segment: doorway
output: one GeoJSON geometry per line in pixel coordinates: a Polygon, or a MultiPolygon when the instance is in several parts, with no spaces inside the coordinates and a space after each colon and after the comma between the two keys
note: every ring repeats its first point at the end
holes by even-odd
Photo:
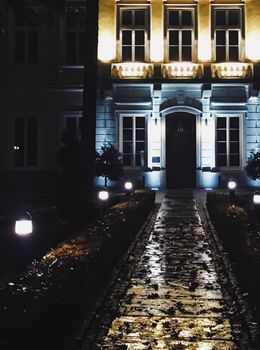
{"type": "Polygon", "coordinates": [[[166,117],[166,184],[167,188],[196,188],[196,117],[191,114],[183,112],[177,112],[166,117]]]}

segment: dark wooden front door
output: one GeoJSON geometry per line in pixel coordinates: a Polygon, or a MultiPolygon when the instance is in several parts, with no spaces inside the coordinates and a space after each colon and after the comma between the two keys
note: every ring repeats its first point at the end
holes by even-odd
{"type": "Polygon", "coordinates": [[[166,117],[166,184],[168,188],[194,188],[196,185],[196,117],[187,113],[179,112],[181,113],[175,113],[166,117]]]}

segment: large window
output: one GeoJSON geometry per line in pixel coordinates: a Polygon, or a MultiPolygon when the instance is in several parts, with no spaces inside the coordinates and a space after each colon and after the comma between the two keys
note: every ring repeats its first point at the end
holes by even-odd
{"type": "Polygon", "coordinates": [[[37,166],[37,118],[30,118],[16,117],[14,123],[15,121],[14,130],[14,147],[13,145],[14,153],[14,165],[18,167],[33,167],[37,166]]]}
{"type": "Polygon", "coordinates": [[[147,44],[148,42],[148,13],[147,9],[140,8],[132,9],[124,8],[120,8],[119,15],[119,54],[122,61],[136,61],[143,62],[147,60],[148,52],[147,44]]]}
{"type": "Polygon", "coordinates": [[[66,62],[69,64],[84,64],[85,46],[86,45],[85,38],[85,14],[82,8],[79,12],[72,11],[68,12],[66,16],[66,62]]]}
{"type": "Polygon", "coordinates": [[[81,137],[81,122],[82,112],[76,111],[73,111],[69,112],[65,112],[63,115],[62,125],[62,129],[63,135],[66,134],[71,140],[74,139],[80,141],[81,137]]]}
{"type": "Polygon", "coordinates": [[[219,167],[240,167],[241,163],[240,156],[240,146],[241,142],[240,137],[241,139],[240,132],[240,117],[236,116],[222,116],[216,118],[216,165],[219,167]]]}
{"type": "Polygon", "coordinates": [[[241,57],[241,45],[242,23],[242,9],[227,9],[215,8],[214,13],[214,31],[215,53],[215,58],[217,62],[234,61],[239,61],[241,57]]]}
{"type": "Polygon", "coordinates": [[[38,48],[39,34],[38,25],[34,20],[26,21],[24,18],[16,17],[15,45],[15,62],[20,63],[34,63],[38,61],[38,48]]]}
{"type": "Polygon", "coordinates": [[[146,120],[145,116],[121,116],[121,149],[123,156],[123,165],[130,166],[145,166],[146,142],[146,120]]]}
{"type": "Polygon", "coordinates": [[[166,13],[167,13],[167,41],[168,55],[167,59],[170,61],[192,61],[194,42],[194,11],[191,9],[179,9],[168,9],[166,13]]]}

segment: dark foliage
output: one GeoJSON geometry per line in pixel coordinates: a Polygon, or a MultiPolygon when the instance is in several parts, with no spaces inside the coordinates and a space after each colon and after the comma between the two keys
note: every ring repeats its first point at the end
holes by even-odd
{"type": "Polygon", "coordinates": [[[96,175],[104,177],[105,183],[104,182],[106,188],[107,185],[107,180],[115,180],[115,181],[119,179],[122,173],[122,170],[121,155],[119,152],[112,144],[108,143],[109,144],[104,144],[101,149],[101,154],[97,153],[96,164],[96,175]]]}
{"type": "Polygon", "coordinates": [[[255,180],[260,178],[260,153],[259,151],[255,153],[253,152],[252,151],[247,161],[247,164],[245,168],[246,170],[247,175],[252,179],[255,180]]]}

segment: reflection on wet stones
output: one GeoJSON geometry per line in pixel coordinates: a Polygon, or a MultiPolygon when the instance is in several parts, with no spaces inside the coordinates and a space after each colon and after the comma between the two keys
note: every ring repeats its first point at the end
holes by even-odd
{"type": "Polygon", "coordinates": [[[100,347],[105,350],[127,349],[132,350],[182,350],[236,350],[235,336],[228,318],[226,309],[217,274],[204,230],[203,230],[192,193],[173,192],[167,194],[158,213],[157,218],[144,252],[132,275],[130,285],[122,302],[119,311],[119,316],[114,319],[106,335],[100,343],[100,347]]]}

